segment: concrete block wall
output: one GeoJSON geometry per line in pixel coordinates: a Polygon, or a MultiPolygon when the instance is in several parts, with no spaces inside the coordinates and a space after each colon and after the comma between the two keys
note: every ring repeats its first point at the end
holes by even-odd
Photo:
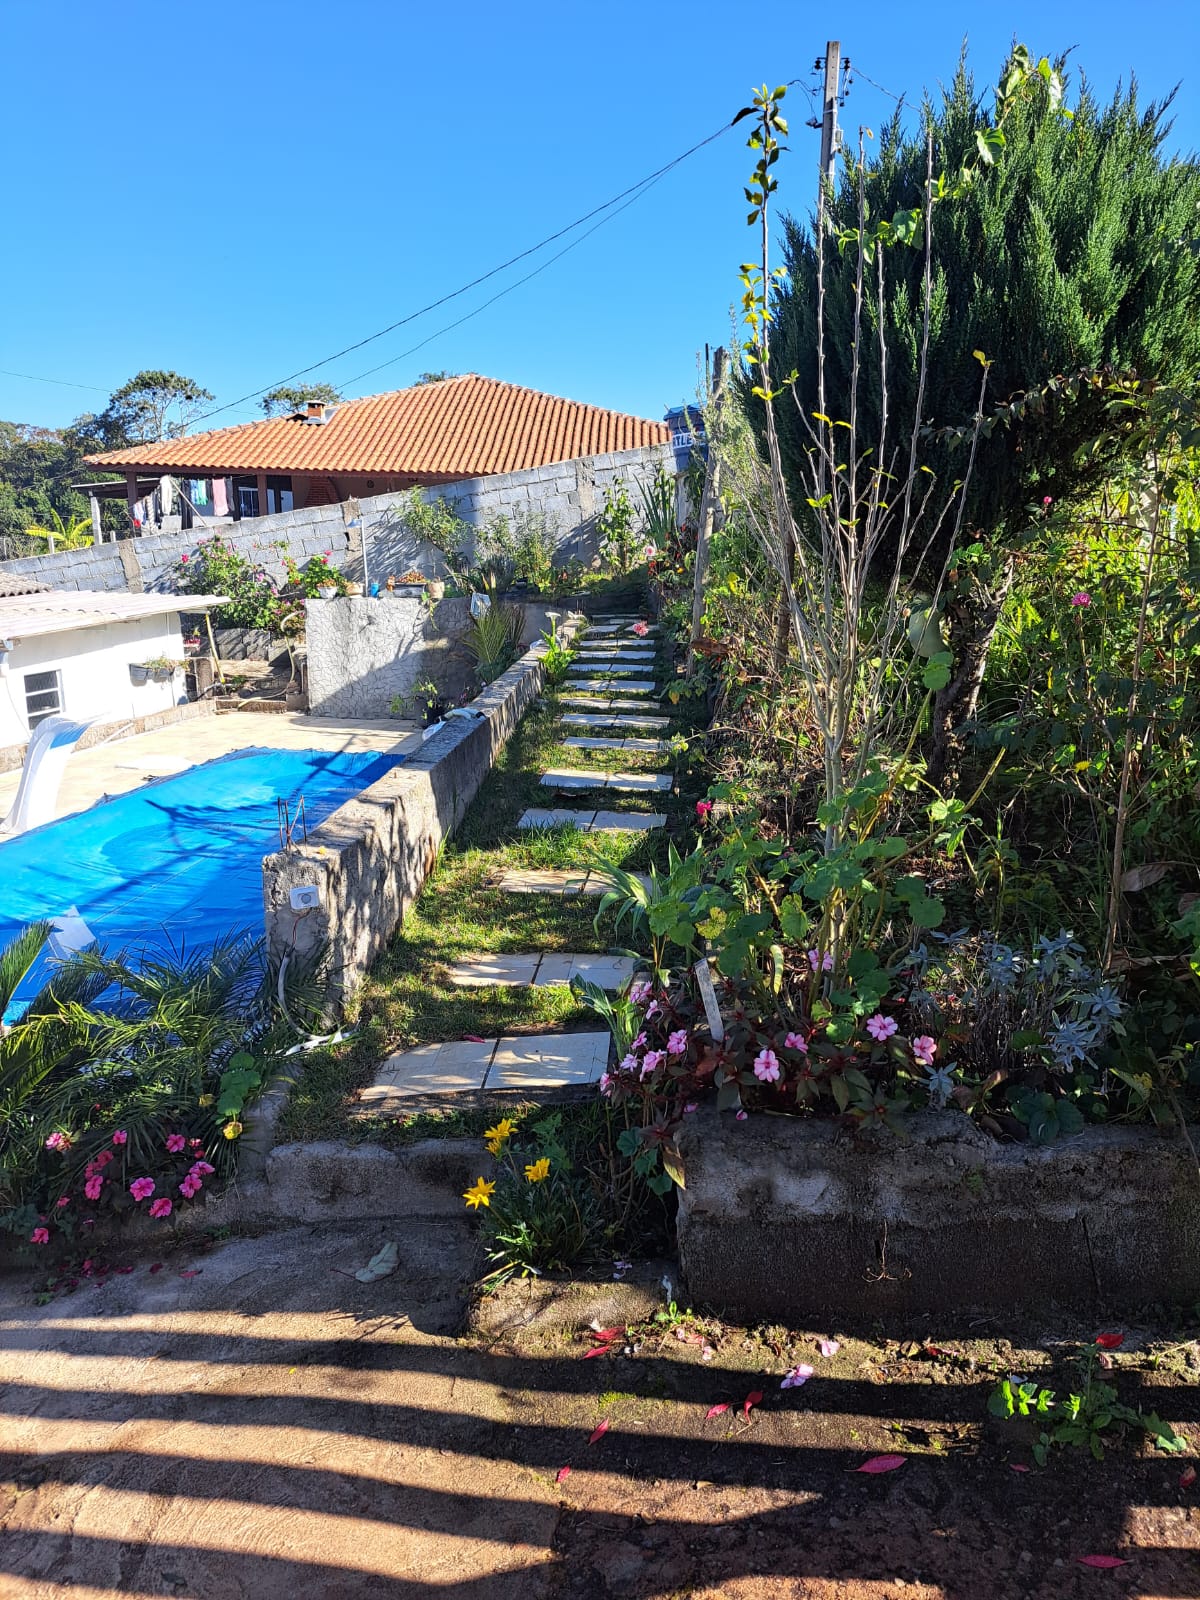
{"type": "MultiPolygon", "coordinates": [[[[454,717],[410,759],[340,808],[300,844],[263,858],[264,922],[269,958],[327,964],[331,1002],[340,1008],[401,923],[434,866],[441,843],[455,830],[502,747],[544,685],[543,646],[537,644],[472,702],[475,718],[454,717]],[[291,906],[291,890],[316,887],[319,904],[299,911],[291,906]]],[[[569,638],[578,623],[572,621],[564,631],[569,638]]]]}
{"type": "MultiPolygon", "coordinates": [[[[444,570],[437,551],[408,535],[397,512],[403,497],[392,493],[360,499],[357,520],[347,502],[220,524],[214,531],[278,580],[283,579],[285,552],[301,567],[310,557],[330,552],[330,563],[357,581],[382,580],[413,567],[433,577],[444,570]]],[[[500,512],[543,511],[559,535],[558,559],[590,561],[597,551],[595,516],[603,505],[604,491],[617,477],[623,478],[635,507],[639,504],[638,485],[649,482],[660,465],[673,470],[673,456],[666,445],[560,462],[519,472],[466,479],[423,490],[424,499],[444,498],[464,521],[478,527],[500,512]]],[[[73,551],[0,561],[0,573],[33,577],[55,588],[142,592],[173,592],[182,554],[194,552],[206,529],[198,526],[185,534],[161,533],[73,551]]]]}

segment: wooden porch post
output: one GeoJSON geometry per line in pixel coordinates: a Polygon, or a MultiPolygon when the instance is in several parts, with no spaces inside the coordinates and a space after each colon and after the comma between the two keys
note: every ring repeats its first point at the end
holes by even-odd
{"type": "Polygon", "coordinates": [[[257,476],[257,485],[259,516],[265,516],[268,512],[267,487],[267,475],[261,471],[257,476]]]}

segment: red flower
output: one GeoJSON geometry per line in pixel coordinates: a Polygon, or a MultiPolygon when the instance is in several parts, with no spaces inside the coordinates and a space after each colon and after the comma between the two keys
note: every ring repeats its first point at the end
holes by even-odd
{"type": "Polygon", "coordinates": [[[713,809],[713,802],[709,800],[701,800],[696,802],[695,810],[697,816],[702,823],[706,822],[713,809]]]}
{"type": "Polygon", "coordinates": [[[1117,1333],[1102,1333],[1095,1338],[1095,1344],[1105,1350],[1117,1349],[1123,1344],[1125,1335],[1117,1333]]]}

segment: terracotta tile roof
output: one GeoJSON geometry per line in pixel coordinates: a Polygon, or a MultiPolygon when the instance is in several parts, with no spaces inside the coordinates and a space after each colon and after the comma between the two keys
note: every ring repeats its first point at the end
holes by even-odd
{"type": "Polygon", "coordinates": [[[91,466],[171,472],[278,472],[407,475],[444,481],[471,476],[504,473],[570,459],[668,442],[667,425],[552,396],[486,377],[468,375],[338,404],[320,426],[289,416],[86,457],[91,466]]]}

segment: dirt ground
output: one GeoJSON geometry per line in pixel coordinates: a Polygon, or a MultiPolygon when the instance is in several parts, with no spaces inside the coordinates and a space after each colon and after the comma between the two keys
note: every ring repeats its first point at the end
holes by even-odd
{"type": "Polygon", "coordinates": [[[999,1374],[1045,1372],[1067,1342],[1099,1332],[1069,1324],[805,1330],[727,1328],[713,1322],[641,1323],[630,1336],[593,1339],[586,1323],[612,1329],[664,1302],[655,1271],[618,1285],[512,1286],[465,1323],[477,1266],[467,1223],[418,1222],[402,1238],[393,1225],[305,1228],[186,1249],[80,1280],[76,1289],[39,1305],[31,1277],[8,1277],[0,1288],[0,1596],[29,1600],[180,1595],[205,1600],[449,1596],[470,1600],[719,1600],[1075,1600],[1093,1596],[1200,1597],[1200,1487],[1179,1482],[1200,1441],[1200,1348],[1195,1324],[1126,1328],[1114,1374],[1124,1400],[1164,1414],[1189,1437],[1187,1456],[1164,1456],[1118,1440],[1101,1463],[1076,1453],[1038,1469],[1022,1433],[987,1419],[987,1398],[999,1374]],[[387,1237],[400,1245],[400,1271],[371,1285],[352,1277],[387,1237]],[[876,1452],[904,1456],[903,1466],[875,1476],[855,1470],[876,1452]],[[799,1360],[815,1368],[804,1386],[781,1390],[780,1376],[799,1360]],[[1079,1563],[1089,1554],[1120,1556],[1129,1564],[1104,1570],[1079,1563]],[[822,1356],[817,1338],[837,1336],[837,1355],[822,1356]]]}

